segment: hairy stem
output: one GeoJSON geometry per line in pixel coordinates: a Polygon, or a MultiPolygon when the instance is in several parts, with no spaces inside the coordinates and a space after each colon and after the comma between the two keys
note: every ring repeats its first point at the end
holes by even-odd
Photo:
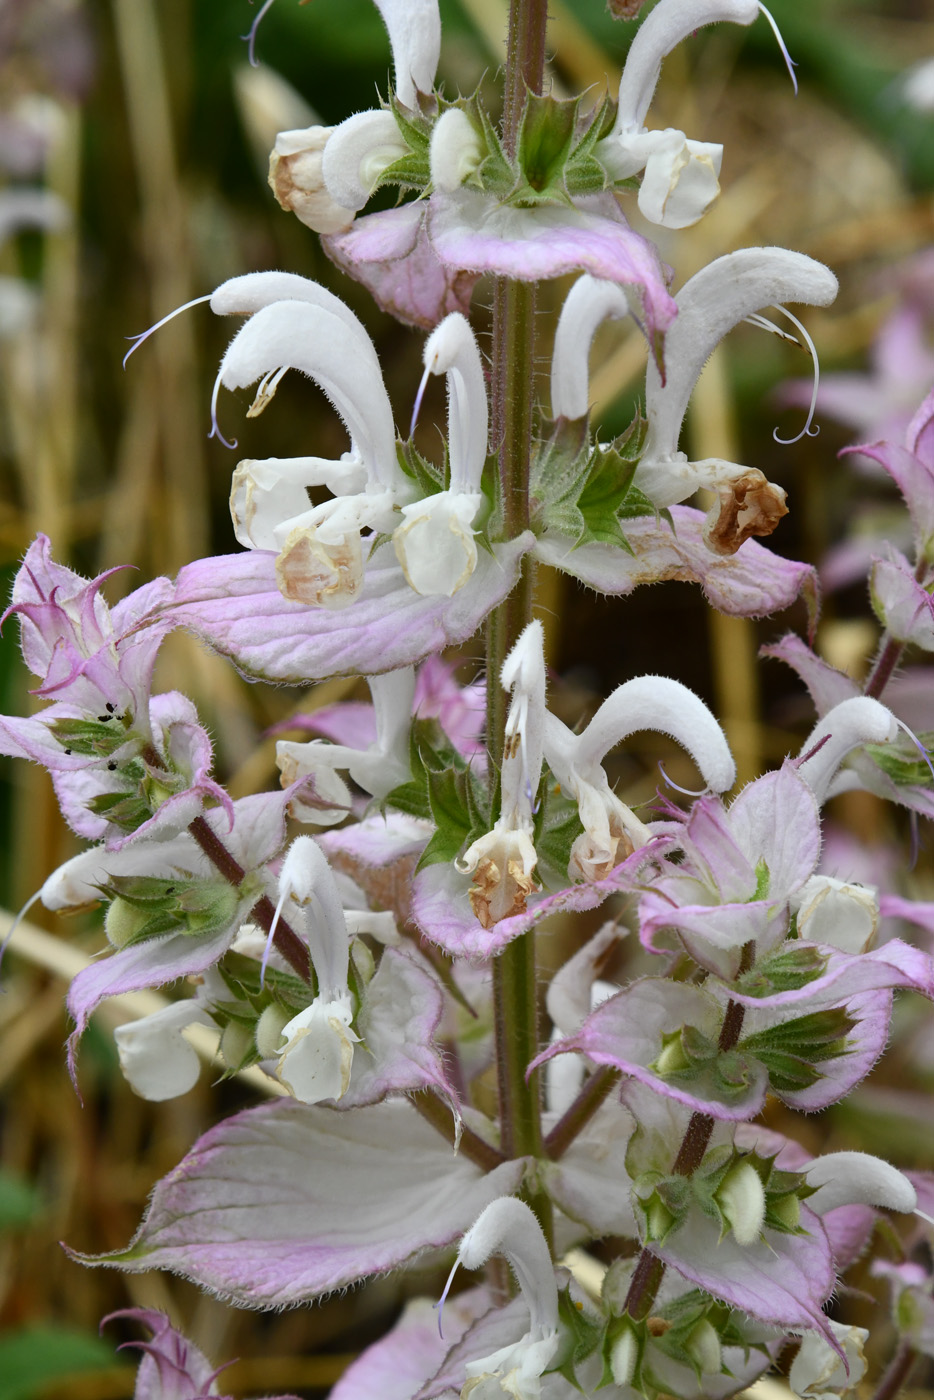
{"type": "Polygon", "coordinates": [[[885,1372],[872,1400],[894,1400],[909,1379],[919,1355],[908,1340],[901,1343],[885,1372]]]}
{"type": "MultiPolygon", "coordinates": [[[[498,455],[500,508],[504,538],[513,538],[529,526],[528,490],[532,419],[534,315],[534,286],[499,278],[495,286],[492,358],[493,443],[498,455]]],[[[493,962],[493,986],[501,1143],[505,1157],[543,1155],[539,1072],[526,1079],[526,1067],[537,1053],[539,1037],[534,933],[515,938],[493,962]]],[[[503,139],[508,152],[515,152],[526,89],[540,93],[543,73],[546,14],[546,0],[511,0],[503,139]]],[[[487,635],[487,740],[493,764],[498,764],[503,752],[506,706],[500,678],[503,661],[531,617],[531,578],[527,568],[515,591],[490,617],[487,635]]],[[[549,1239],[551,1232],[551,1207],[545,1193],[531,1193],[528,1199],[549,1239]]]]}
{"type": "MultiPolygon", "coordinates": [[[[453,1146],[455,1140],[455,1133],[452,1115],[449,1107],[430,1089],[410,1094],[410,1100],[422,1118],[434,1128],[453,1146]]],[[[506,1160],[503,1154],[464,1124],[460,1133],[459,1152],[485,1171],[492,1171],[506,1160]]]]}
{"type": "Polygon", "coordinates": [[[621,1072],[611,1066],[603,1066],[590,1076],[575,1099],[545,1139],[544,1146],[547,1155],[553,1160],[558,1160],[587,1125],[621,1077],[621,1072]]]}

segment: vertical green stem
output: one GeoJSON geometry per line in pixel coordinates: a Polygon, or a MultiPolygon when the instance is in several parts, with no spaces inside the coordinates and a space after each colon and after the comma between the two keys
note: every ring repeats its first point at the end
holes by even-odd
{"type": "MultiPolygon", "coordinates": [[[[532,418],[535,300],[535,286],[500,278],[495,285],[492,366],[493,442],[498,454],[500,499],[504,538],[513,538],[528,527],[529,509],[528,493],[532,418]]],[[[534,1074],[526,1082],[525,1069],[539,1049],[534,933],[529,933],[511,942],[493,964],[494,1006],[502,1151],[507,1156],[543,1156],[539,1074],[534,1074]]],[[[547,0],[511,0],[510,10],[503,139],[508,154],[515,153],[526,90],[542,91],[547,0]]],[[[487,663],[488,742],[493,760],[499,763],[503,748],[507,704],[499,680],[503,660],[531,618],[532,582],[527,568],[512,595],[493,613],[488,624],[487,663]]],[[[528,1200],[550,1238],[551,1212],[547,1196],[531,1193],[528,1200]]]]}

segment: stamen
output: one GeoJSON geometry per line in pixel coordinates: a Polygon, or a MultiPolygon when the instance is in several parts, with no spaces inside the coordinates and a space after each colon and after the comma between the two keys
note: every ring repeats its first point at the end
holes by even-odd
{"type": "Polygon", "coordinates": [[[759,9],[765,16],[770,25],[784,59],[790,77],[792,82],[795,95],[798,96],[798,84],[794,70],[797,65],[791,57],[775,19],[766,6],[759,0],[759,9]]]}
{"type": "Polygon", "coordinates": [[[0,944],[0,966],[2,961],[7,948],[17,929],[29,911],[40,898],[42,890],[38,890],[24,905],[14,919],[7,933],[0,944]]]}
{"type": "Polygon", "coordinates": [[[423,397],[429,377],[432,372],[431,366],[426,366],[423,372],[413,406],[409,437],[411,439],[414,435],[415,430],[422,403],[423,397]]]}
{"type": "Polygon", "coordinates": [[[255,67],[259,65],[255,54],[255,41],[258,28],[261,22],[273,3],[273,0],[265,0],[260,10],[256,16],[247,34],[240,36],[242,40],[248,42],[248,56],[250,65],[255,67]]]}
{"type": "Polygon", "coordinates": [[[703,797],[709,789],[692,790],[682,786],[673,781],[667,773],[661,760],[658,760],[658,767],[662,775],[665,782],[675,790],[685,795],[693,797],[703,797]]]}
{"type": "Polygon", "coordinates": [[[442,1294],[438,1302],[432,1306],[438,1311],[438,1325],[439,1335],[443,1341],[442,1321],[443,1311],[445,1302],[459,1264],[459,1258],[456,1258],[454,1263],[450,1272],[442,1294]]]}
{"type": "Polygon", "coordinates": [[[904,731],[913,742],[922,756],[934,779],[934,768],[929,751],[923,745],[918,738],[905,722],[895,716],[897,726],[904,731]]]}
{"type": "Polygon", "coordinates": [[[215,379],[211,402],[211,418],[212,426],[208,436],[209,440],[216,437],[222,445],[231,450],[235,450],[238,444],[236,439],[228,441],[220,430],[217,418],[217,406],[221,377],[220,372],[215,379]]]}
{"type": "MultiPolygon", "coordinates": [[[[784,307],[779,305],[775,309],[780,312],[794,325],[811,356],[814,368],[812,394],[805,425],[797,435],[787,439],[780,436],[777,427],[773,431],[773,440],[782,445],[793,445],[805,436],[814,437],[820,433],[820,427],[812,424],[816,409],[820,378],[820,367],[816,347],[812,338],[801,321],[784,307]]],[[[744,319],[757,326],[778,335],[782,338],[800,343],[766,318],[755,313],[744,319]]]]}
{"type": "Polygon", "coordinates": [[[258,417],[273,399],[280,382],[290,366],[284,365],[274,371],[270,371],[263,379],[258,388],[253,402],[245,415],[248,419],[258,417]]]}
{"type": "Polygon", "coordinates": [[[919,1208],[916,1208],[913,1213],[924,1220],[930,1225],[934,1226],[934,1218],[919,1208]]]}
{"type": "Polygon", "coordinates": [[[137,348],[156,331],[181,313],[199,304],[210,301],[213,292],[187,302],[169,313],[142,333],[136,336],[125,337],[133,341],[122,362],[124,369],[128,360],[137,348]]]}
{"type": "Polygon", "coordinates": [[[281,913],[284,901],[288,893],[288,889],[283,889],[277,903],[268,933],[261,964],[260,990],[264,990],[264,980],[269,957],[272,950],[275,932],[281,913]]]}

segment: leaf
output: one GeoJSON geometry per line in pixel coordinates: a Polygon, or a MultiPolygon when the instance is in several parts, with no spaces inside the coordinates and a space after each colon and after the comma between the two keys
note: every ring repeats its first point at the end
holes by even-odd
{"type": "Polygon", "coordinates": [[[449,769],[429,774],[428,785],[431,819],[435,822],[436,830],[419,859],[416,870],[420,870],[434,863],[454,861],[464,847],[490,828],[489,808],[483,789],[471,770],[461,771],[449,769]]]}

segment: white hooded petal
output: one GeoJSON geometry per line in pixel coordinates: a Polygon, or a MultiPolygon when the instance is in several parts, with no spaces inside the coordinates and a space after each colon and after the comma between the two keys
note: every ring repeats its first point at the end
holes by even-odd
{"type": "Polygon", "coordinates": [[[620,83],[618,116],[615,129],[617,133],[642,129],[660,76],[662,59],[683,40],[702,27],[722,20],[748,26],[759,16],[758,0],[661,0],[640,25],[630,47],[620,83]]]}
{"type": "Polygon", "coordinates": [[[607,319],[622,319],[629,314],[629,304],[624,290],[618,284],[584,274],[575,283],[564,302],[555,335],[551,372],[551,409],[553,418],[580,419],[589,411],[589,382],[588,359],[594,335],[601,322],[607,319]]]}
{"type": "Polygon", "coordinates": [[[431,93],[440,54],[441,36],[441,25],[438,0],[374,0],[388,31],[393,58],[396,94],[402,104],[412,109],[417,108],[417,92],[431,93]]]}
{"type": "Polygon", "coordinates": [[[448,440],[451,474],[450,485],[451,491],[471,493],[478,491],[488,443],[488,403],[481,355],[473,332],[466,318],[458,311],[446,317],[429,336],[422,351],[426,374],[446,374],[448,394],[448,440]]]}
{"type": "Polygon", "coordinates": [[[692,492],[682,488],[692,481],[677,469],[690,465],[677,448],[688,401],[705,362],[721,339],[742,320],[764,307],[788,301],[824,306],[834,300],[838,282],[829,269],[807,256],[780,248],[747,248],[718,258],[690,279],[676,296],[678,315],[666,335],[664,384],[656,364],[650,359],[646,374],[646,410],[649,426],[643,455],[634,480],[661,507],[676,503],[692,492]],[[674,464],[667,474],[666,464],[674,464]]]}
{"type": "Polygon", "coordinates": [[[219,380],[228,389],[244,388],[281,369],[294,367],[310,377],[323,391],[343,421],[367,469],[369,484],[389,489],[398,484],[399,472],[395,452],[395,431],[392,412],[375,349],[364,327],[345,307],[340,314],[325,306],[297,300],[277,301],[258,310],[234,337],[221,362],[219,380]]]}
{"type": "Polygon", "coordinates": [[[332,131],[322,156],[322,173],[329,195],[337,205],[353,211],[361,209],[367,202],[379,177],[388,166],[408,153],[409,149],[391,112],[380,108],[358,113],[350,117],[332,131]]]}
{"type": "Polygon", "coordinates": [[[804,1169],[808,1185],[819,1189],[808,1200],[808,1207],[821,1216],[841,1205],[860,1203],[909,1213],[918,1206],[915,1188],[906,1176],[886,1161],[866,1153],[851,1151],[842,1151],[818,1157],[804,1169]]]}
{"type": "Polygon", "coordinates": [[[878,701],[866,696],[855,696],[835,706],[820,720],[803,746],[798,763],[799,774],[808,784],[820,805],[828,799],[841,764],[852,750],[867,743],[880,744],[893,741],[899,732],[897,722],[890,711],[878,701]]]}

